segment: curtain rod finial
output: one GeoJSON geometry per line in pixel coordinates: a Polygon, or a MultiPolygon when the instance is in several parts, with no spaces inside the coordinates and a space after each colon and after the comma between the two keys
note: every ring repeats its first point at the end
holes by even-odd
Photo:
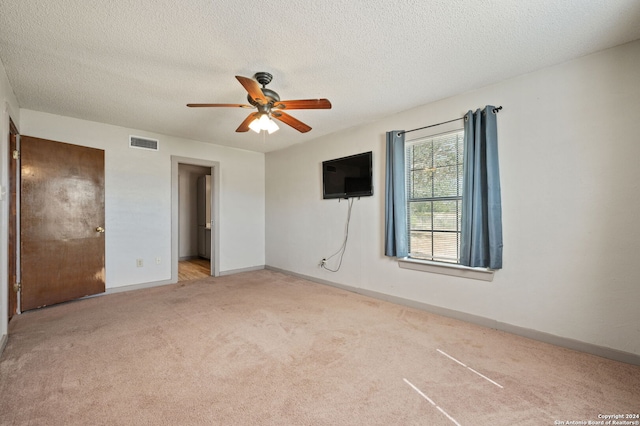
{"type": "Polygon", "coordinates": [[[495,108],[494,107],[492,111],[494,114],[500,112],[498,111],[502,110],[503,107],[501,106],[495,108]]]}

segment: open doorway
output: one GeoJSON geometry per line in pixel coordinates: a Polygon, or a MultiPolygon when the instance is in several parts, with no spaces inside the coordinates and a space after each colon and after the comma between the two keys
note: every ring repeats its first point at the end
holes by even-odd
{"type": "Polygon", "coordinates": [[[210,271],[211,255],[211,168],[202,166],[182,163],[178,165],[179,195],[179,244],[178,282],[201,278],[211,275],[210,271]]]}
{"type": "Polygon", "coordinates": [[[219,275],[218,259],[219,225],[218,221],[219,213],[218,205],[219,193],[219,166],[217,162],[177,157],[172,157],[172,281],[177,282],[219,275]]]}

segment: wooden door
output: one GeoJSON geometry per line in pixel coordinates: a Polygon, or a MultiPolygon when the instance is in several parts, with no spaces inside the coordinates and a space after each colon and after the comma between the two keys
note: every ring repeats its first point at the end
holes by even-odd
{"type": "Polygon", "coordinates": [[[80,146],[23,136],[20,141],[21,177],[20,213],[21,217],[21,307],[22,311],[71,300],[105,291],[104,218],[104,151],[80,146]]]}

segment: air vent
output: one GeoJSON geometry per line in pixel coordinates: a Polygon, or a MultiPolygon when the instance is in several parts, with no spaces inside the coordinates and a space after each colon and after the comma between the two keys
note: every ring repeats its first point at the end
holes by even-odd
{"type": "Polygon", "coordinates": [[[155,151],[159,151],[159,140],[155,139],[147,138],[136,136],[129,136],[129,145],[131,148],[135,148],[155,151]]]}

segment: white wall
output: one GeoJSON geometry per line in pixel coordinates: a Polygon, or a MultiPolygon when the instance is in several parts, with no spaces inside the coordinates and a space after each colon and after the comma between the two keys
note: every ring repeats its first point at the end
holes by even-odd
{"type": "Polygon", "coordinates": [[[171,280],[171,155],[215,161],[220,162],[220,272],[264,266],[264,154],[246,151],[109,125],[22,109],[20,118],[21,134],[74,144],[105,149],[106,287],[111,288],[171,280]],[[130,134],[160,139],[159,152],[128,148],[128,138],[130,134]],[[144,267],[136,268],[136,259],[144,259],[144,267]],[[158,266],[155,260],[159,256],[162,262],[158,266]]]}
{"type": "Polygon", "coordinates": [[[266,155],[266,262],[269,266],[331,282],[377,292],[594,345],[640,355],[640,278],[635,268],[640,247],[640,118],[640,41],[638,41],[447,99],[361,126],[266,155]],[[492,283],[398,268],[397,262],[383,256],[385,131],[416,128],[454,118],[488,104],[504,107],[498,118],[503,205],[504,269],[496,273],[492,283]],[[375,194],[354,202],[348,245],[341,271],[333,274],[319,268],[318,261],[336,250],[342,241],[347,203],[321,199],[321,161],[370,150],[374,152],[375,194]]]}
{"type": "Polygon", "coordinates": [[[8,307],[7,303],[8,285],[8,278],[7,274],[8,262],[8,224],[9,204],[8,187],[9,145],[9,118],[13,120],[15,125],[19,128],[19,122],[20,116],[17,100],[8,81],[4,66],[0,61],[0,175],[0,192],[2,195],[0,201],[0,350],[2,346],[2,339],[7,333],[7,327],[8,307]]]}

